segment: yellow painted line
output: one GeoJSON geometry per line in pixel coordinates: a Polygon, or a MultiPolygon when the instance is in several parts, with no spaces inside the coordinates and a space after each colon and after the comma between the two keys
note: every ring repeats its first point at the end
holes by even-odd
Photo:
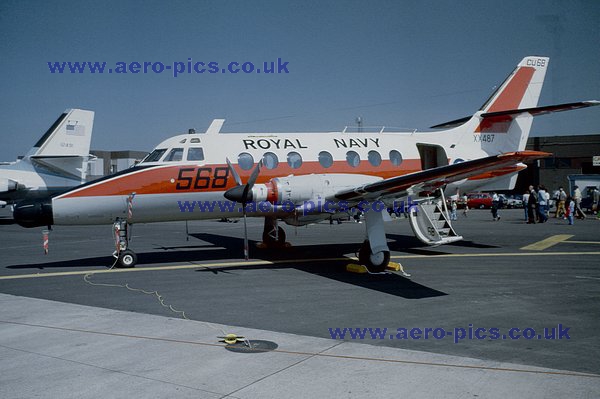
{"type": "MultiPolygon", "coordinates": [[[[195,263],[180,265],[169,265],[153,267],[144,267],[125,269],[103,269],[62,272],[58,272],[27,274],[23,274],[0,276],[0,280],[71,276],[91,274],[143,272],[152,271],[164,271],[171,270],[225,268],[251,266],[263,266],[296,263],[325,262],[330,261],[347,261],[358,260],[354,257],[333,257],[331,258],[320,258],[289,260],[282,260],[268,261],[264,260],[254,261],[240,261],[213,263],[195,263]]],[[[391,259],[426,259],[431,260],[449,258],[475,258],[498,257],[548,256],[600,256],[600,251],[593,252],[568,252],[518,253],[449,254],[429,255],[399,255],[391,256],[391,259]]]]}
{"type": "Polygon", "coordinates": [[[562,242],[564,242],[575,235],[561,234],[560,235],[556,235],[549,237],[545,239],[521,248],[522,250],[542,251],[562,242]]]}
{"type": "Polygon", "coordinates": [[[569,244],[600,244],[600,241],[578,241],[572,240],[574,241],[568,241],[569,244]]]}
{"type": "Polygon", "coordinates": [[[563,256],[576,255],[574,256],[590,255],[595,256],[600,255],[600,252],[596,251],[589,252],[555,252],[533,253],[524,253],[520,252],[516,253],[496,253],[474,254],[451,254],[429,255],[417,255],[395,256],[391,256],[392,259],[408,259],[427,258],[429,259],[463,257],[516,257],[539,256],[563,256]]]}
{"type": "Polygon", "coordinates": [[[600,280],[600,277],[581,276],[575,276],[575,278],[580,279],[587,279],[596,280],[600,280]]]}
{"type": "Polygon", "coordinates": [[[328,261],[351,260],[357,258],[347,257],[341,257],[339,258],[317,258],[311,259],[289,260],[269,261],[265,260],[255,261],[240,261],[212,263],[193,263],[181,265],[171,265],[152,267],[144,267],[119,269],[115,268],[111,269],[101,269],[82,271],[58,272],[43,273],[16,275],[0,276],[0,280],[47,277],[52,277],[73,276],[91,274],[118,273],[173,270],[207,268],[221,268],[245,266],[258,266],[290,263],[303,262],[315,262],[328,261]]]}
{"type": "Polygon", "coordinates": [[[64,276],[71,276],[91,274],[116,273],[123,273],[149,271],[173,270],[184,269],[202,268],[203,267],[207,268],[224,267],[230,267],[242,265],[249,266],[273,264],[275,262],[269,261],[247,261],[242,262],[230,262],[206,264],[196,264],[176,265],[152,267],[131,268],[125,269],[105,269],[82,271],[60,272],[41,273],[20,275],[0,276],[0,280],[16,279],[23,278],[53,277],[64,276]]]}

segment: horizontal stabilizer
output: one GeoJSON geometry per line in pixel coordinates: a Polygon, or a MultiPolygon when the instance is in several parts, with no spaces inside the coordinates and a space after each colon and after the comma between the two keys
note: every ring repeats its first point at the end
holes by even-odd
{"type": "MultiPolygon", "coordinates": [[[[600,105],[600,101],[592,100],[584,101],[539,107],[516,109],[494,112],[490,112],[479,115],[481,118],[502,119],[513,119],[518,115],[527,113],[533,116],[545,115],[546,114],[583,108],[600,105]]],[[[433,129],[452,128],[463,124],[471,119],[470,116],[430,127],[433,129]]]]}
{"type": "Polygon", "coordinates": [[[600,105],[600,101],[593,100],[570,103],[539,107],[520,109],[510,110],[495,112],[485,113],[480,116],[484,118],[510,115],[514,115],[514,116],[525,113],[529,113],[530,115],[535,116],[564,111],[577,109],[600,105]]]}
{"type": "Polygon", "coordinates": [[[473,117],[471,116],[467,116],[469,117],[466,117],[451,121],[443,123],[430,127],[432,129],[447,129],[456,127],[462,125],[468,121],[473,117]]]}
{"type": "Polygon", "coordinates": [[[87,163],[91,158],[96,158],[91,155],[85,156],[80,156],[75,155],[71,156],[31,156],[30,158],[31,162],[34,166],[41,167],[55,174],[69,179],[73,179],[82,182],[85,180],[87,172],[87,163]]]}

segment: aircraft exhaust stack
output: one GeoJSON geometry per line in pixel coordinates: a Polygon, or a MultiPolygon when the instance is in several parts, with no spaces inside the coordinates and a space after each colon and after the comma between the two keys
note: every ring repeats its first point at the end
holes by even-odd
{"type": "Polygon", "coordinates": [[[15,205],[13,212],[13,217],[16,222],[23,227],[32,228],[30,227],[49,226],[54,223],[53,219],[52,204],[50,198],[45,200],[24,200],[15,205]]]}

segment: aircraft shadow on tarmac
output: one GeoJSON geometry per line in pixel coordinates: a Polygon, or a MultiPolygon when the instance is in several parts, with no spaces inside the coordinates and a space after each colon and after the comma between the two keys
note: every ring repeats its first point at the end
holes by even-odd
{"type": "MultiPolygon", "coordinates": [[[[204,268],[199,264],[198,272],[226,273],[238,269],[250,270],[255,269],[287,269],[292,268],[341,282],[409,299],[420,299],[447,295],[446,293],[427,287],[394,273],[384,274],[357,274],[346,272],[345,267],[351,260],[343,260],[343,254],[355,254],[360,244],[350,243],[327,245],[311,245],[295,246],[279,249],[258,249],[255,241],[250,241],[250,256],[254,259],[289,262],[271,265],[214,267],[204,268]]],[[[209,244],[192,244],[188,246],[166,247],[156,246],[155,251],[137,253],[139,265],[206,261],[243,258],[243,238],[204,233],[197,233],[190,236],[209,244]]],[[[110,256],[102,256],[44,263],[24,264],[7,266],[8,269],[27,269],[76,268],[94,266],[110,267],[115,260],[110,256]]],[[[410,238],[401,236],[402,240],[410,238]]]]}
{"type": "Polygon", "coordinates": [[[347,272],[345,267],[350,261],[336,260],[328,260],[326,261],[317,261],[294,264],[293,263],[263,266],[259,265],[253,266],[226,267],[220,268],[211,267],[197,270],[198,272],[223,273],[227,273],[236,270],[255,270],[267,268],[271,270],[276,269],[289,269],[291,268],[340,282],[408,299],[422,299],[448,295],[446,293],[428,287],[394,273],[376,274],[358,274],[347,272]]]}
{"type": "Polygon", "coordinates": [[[463,240],[442,246],[433,248],[426,245],[419,241],[416,237],[396,234],[386,234],[388,241],[388,245],[392,251],[396,251],[413,254],[434,256],[451,254],[452,252],[441,251],[440,248],[449,247],[456,247],[469,248],[482,249],[499,248],[499,246],[494,245],[482,244],[463,240]]]}
{"type": "MultiPolygon", "coordinates": [[[[282,249],[259,249],[255,247],[254,243],[250,241],[251,257],[267,260],[292,260],[296,262],[263,266],[247,266],[199,269],[198,272],[210,272],[215,273],[232,271],[238,269],[250,270],[255,269],[280,269],[291,268],[341,282],[409,299],[420,299],[447,295],[446,293],[424,286],[395,273],[383,274],[357,274],[346,272],[345,267],[351,260],[340,259],[344,254],[357,252],[358,247],[356,243],[325,245],[312,245],[294,246],[282,249]]],[[[225,248],[229,256],[243,256],[243,239],[206,233],[191,234],[196,238],[225,248]]]]}

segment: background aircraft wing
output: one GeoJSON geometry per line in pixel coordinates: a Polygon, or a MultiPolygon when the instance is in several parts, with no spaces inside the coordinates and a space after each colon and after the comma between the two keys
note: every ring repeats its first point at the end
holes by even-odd
{"type": "Polygon", "coordinates": [[[550,153],[534,151],[522,151],[501,154],[430,169],[387,179],[349,189],[343,190],[335,194],[335,199],[350,201],[373,200],[399,197],[407,194],[416,194],[422,192],[432,192],[446,184],[477,176],[502,169],[517,167],[519,163],[546,157],[551,155],[550,153]]]}

